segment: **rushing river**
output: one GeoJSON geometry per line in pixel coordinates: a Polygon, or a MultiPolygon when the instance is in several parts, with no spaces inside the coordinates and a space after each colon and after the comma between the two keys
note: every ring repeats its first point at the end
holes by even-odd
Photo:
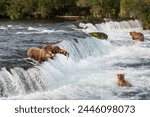
{"type": "Polygon", "coordinates": [[[83,28],[79,29],[71,22],[53,23],[43,22],[39,23],[37,22],[33,23],[29,22],[20,22],[0,21],[0,99],[96,99],[100,100],[105,99],[150,99],[150,31],[142,29],[141,23],[137,20],[131,21],[114,22],[112,21],[94,25],[90,23],[78,25],[83,28]],[[49,44],[50,43],[58,43],[58,45],[66,49],[71,54],[68,60],[64,55],[57,54],[54,60],[49,59],[41,64],[37,64],[28,59],[26,53],[28,48],[34,46],[41,47],[45,44],[49,44]],[[116,73],[125,73],[125,77],[134,87],[129,88],[116,86],[116,73]],[[131,31],[143,32],[146,41],[142,42],[133,41],[128,33],[131,31]],[[108,40],[99,40],[87,34],[94,31],[103,32],[108,35],[108,40]]]}

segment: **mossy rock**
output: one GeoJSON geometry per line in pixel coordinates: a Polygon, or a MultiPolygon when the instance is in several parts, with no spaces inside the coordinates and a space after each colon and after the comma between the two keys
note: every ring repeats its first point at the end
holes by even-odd
{"type": "Polygon", "coordinates": [[[95,37],[99,39],[107,40],[108,37],[107,34],[99,32],[92,32],[88,34],[91,34],[89,35],[95,37]]]}

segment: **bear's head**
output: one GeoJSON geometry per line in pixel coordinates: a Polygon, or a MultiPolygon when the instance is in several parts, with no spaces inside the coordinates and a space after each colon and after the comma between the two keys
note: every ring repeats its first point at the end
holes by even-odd
{"type": "Polygon", "coordinates": [[[123,74],[117,74],[117,77],[119,81],[124,81],[124,78],[125,74],[121,73],[123,74]]]}
{"type": "Polygon", "coordinates": [[[134,31],[132,32],[130,32],[131,37],[132,36],[136,34],[138,34],[134,31]]]}
{"type": "Polygon", "coordinates": [[[69,53],[65,50],[64,49],[60,49],[59,52],[59,53],[64,55],[68,57],[69,57],[69,53]]]}

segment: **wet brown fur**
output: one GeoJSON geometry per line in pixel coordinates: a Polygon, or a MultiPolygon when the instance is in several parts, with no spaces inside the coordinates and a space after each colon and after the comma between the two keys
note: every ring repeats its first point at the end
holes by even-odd
{"type": "Polygon", "coordinates": [[[57,54],[58,53],[62,54],[66,56],[69,56],[69,53],[65,50],[61,48],[54,44],[48,44],[50,45],[45,45],[41,48],[44,49],[48,52],[50,51],[52,54],[57,54]]]}
{"type": "Polygon", "coordinates": [[[137,32],[133,31],[135,32],[130,32],[130,34],[133,40],[145,41],[144,40],[144,35],[142,33],[138,32],[137,32]]]}
{"type": "Polygon", "coordinates": [[[125,74],[117,74],[117,82],[118,86],[121,86],[132,87],[132,86],[128,81],[124,79],[125,74]]]}
{"type": "Polygon", "coordinates": [[[53,58],[53,54],[51,52],[47,52],[45,49],[41,49],[37,47],[32,47],[28,49],[27,53],[28,57],[32,58],[32,59],[36,60],[40,63],[48,59],[49,58],[53,59],[51,58],[53,58]]]}

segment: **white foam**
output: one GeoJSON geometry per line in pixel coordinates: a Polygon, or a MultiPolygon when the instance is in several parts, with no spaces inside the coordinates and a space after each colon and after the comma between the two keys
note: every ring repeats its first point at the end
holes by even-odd
{"type": "Polygon", "coordinates": [[[8,28],[12,28],[14,26],[10,25],[7,25],[8,28]]]}
{"type": "Polygon", "coordinates": [[[45,34],[58,33],[68,33],[66,31],[62,30],[58,30],[50,29],[52,30],[45,28],[40,27],[38,28],[32,27],[28,27],[28,31],[18,32],[15,33],[18,34],[23,34],[27,35],[34,34],[45,34]]]}
{"type": "Polygon", "coordinates": [[[0,26],[0,29],[2,30],[6,30],[8,29],[4,26],[0,26]]]}

